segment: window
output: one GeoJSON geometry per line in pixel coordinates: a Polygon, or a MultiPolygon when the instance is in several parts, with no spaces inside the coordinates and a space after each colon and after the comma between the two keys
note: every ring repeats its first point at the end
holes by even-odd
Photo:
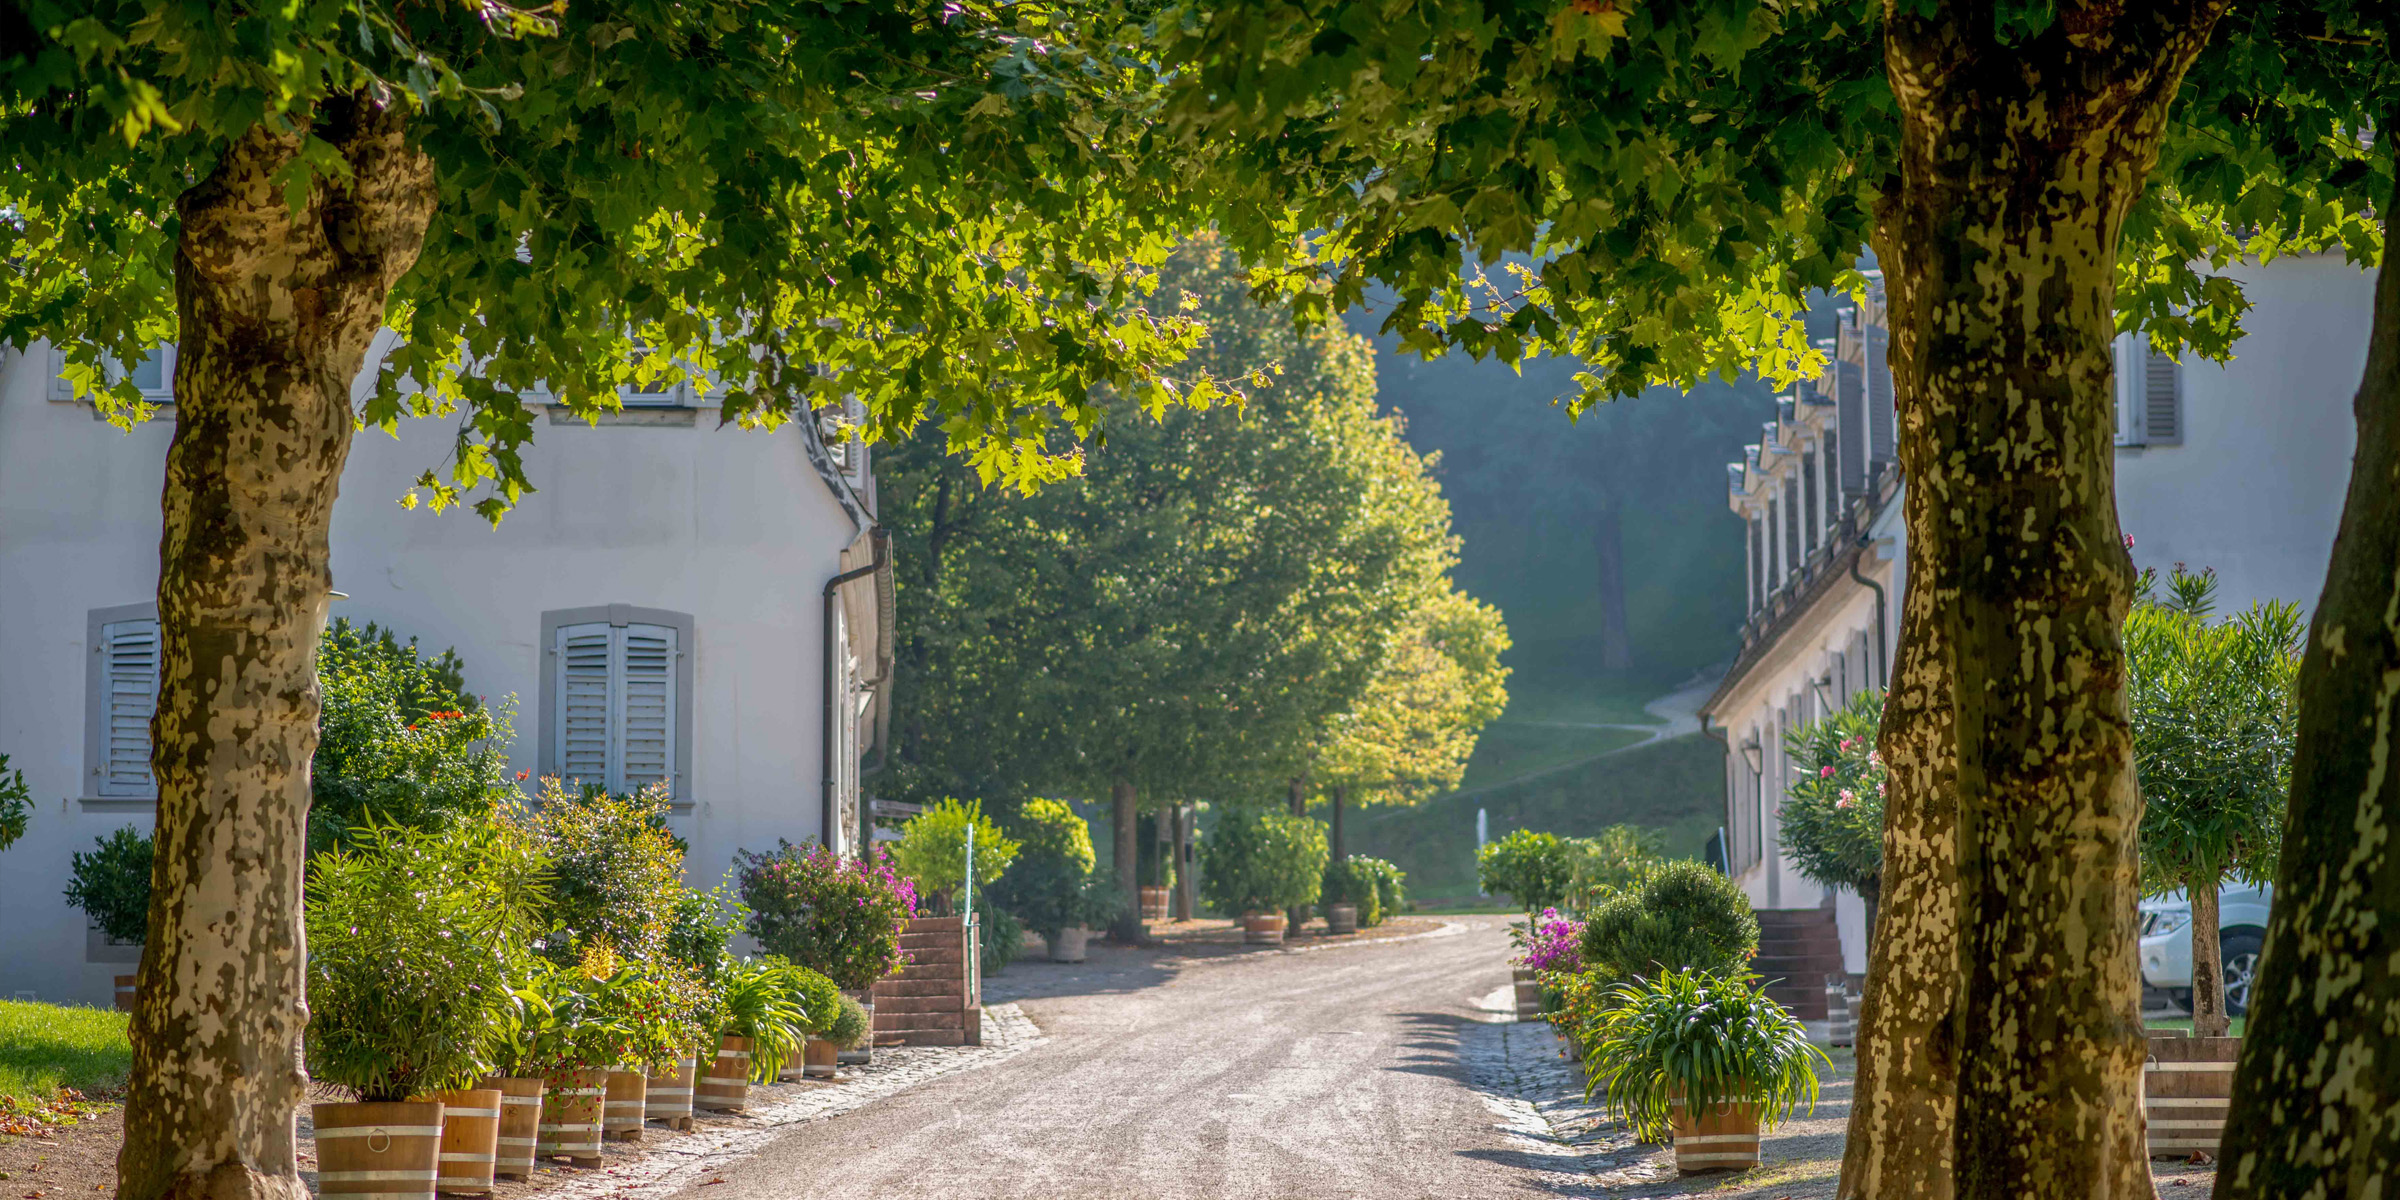
{"type": "Polygon", "coordinates": [[[619,794],[664,782],[679,802],[686,800],[686,764],[690,751],[689,695],[691,686],[689,617],[622,605],[545,614],[543,635],[552,660],[544,679],[543,770],[571,781],[599,785],[619,794]]]}
{"type": "MultiPolygon", "coordinates": [[[[112,358],[103,360],[103,378],[112,383],[124,378],[129,374],[146,401],[159,404],[173,404],[173,382],[177,359],[176,347],[170,344],[162,346],[127,372],[120,362],[112,358]]],[[[66,376],[67,364],[64,350],[54,347],[51,352],[52,362],[50,399],[59,402],[73,402],[79,399],[72,383],[66,376]]]]}
{"type": "Polygon", "coordinates": [[[87,671],[86,795],[94,798],[155,799],[157,790],[151,763],[151,718],[155,714],[161,670],[161,643],[155,603],[93,610],[88,620],[89,667],[87,671]]]}
{"type": "Polygon", "coordinates": [[[1803,522],[1805,532],[1804,551],[1812,554],[1819,548],[1822,514],[1818,469],[1818,456],[1815,449],[1803,452],[1801,470],[1804,487],[1803,522]]]}
{"type": "Polygon", "coordinates": [[[2151,348],[2143,334],[2120,334],[2114,343],[2115,389],[2115,435],[2118,446],[2181,444],[2181,377],[2179,365],[2172,357],[2151,348]]]}

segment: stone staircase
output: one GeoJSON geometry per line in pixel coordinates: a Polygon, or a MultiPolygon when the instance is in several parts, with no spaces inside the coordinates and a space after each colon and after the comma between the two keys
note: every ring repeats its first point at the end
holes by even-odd
{"type": "Polygon", "coordinates": [[[961,916],[912,919],[900,940],[910,964],[874,983],[873,991],[875,1046],[935,1046],[980,1045],[980,987],[974,931],[967,929],[961,916]]]}
{"type": "Polygon", "coordinates": [[[1830,908],[1814,907],[1806,909],[1755,910],[1761,929],[1760,947],[1750,966],[1753,975],[1766,983],[1765,993],[1803,1021],[1826,1022],[1830,1016],[1826,986],[1827,975],[1842,975],[1845,969],[1835,914],[1830,908]]]}

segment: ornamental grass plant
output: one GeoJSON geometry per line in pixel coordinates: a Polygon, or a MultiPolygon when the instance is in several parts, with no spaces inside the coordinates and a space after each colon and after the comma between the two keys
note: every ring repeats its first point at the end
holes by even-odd
{"type": "Polygon", "coordinates": [[[770,955],[728,963],[721,976],[723,1023],[716,1032],[724,1035],[751,1039],[751,1081],[773,1083],[789,1060],[801,1052],[808,1034],[825,1034],[839,1017],[841,994],[832,981],[820,973],[795,964],[777,955],[770,955]]]}
{"type": "Polygon", "coordinates": [[[1803,1024],[1746,979],[1680,969],[1622,984],[1608,991],[1595,1010],[1582,995],[1578,1047],[1587,1071],[1587,1098],[1599,1094],[1607,1111],[1626,1120],[1644,1141],[1663,1142],[1671,1136],[1677,1100],[1687,1113],[1706,1114],[1728,1105],[1753,1105],[1762,1130],[1780,1123],[1803,1104],[1813,1109],[1819,1094],[1819,1067],[1831,1070],[1831,1061],[1808,1040],[1803,1024]]]}

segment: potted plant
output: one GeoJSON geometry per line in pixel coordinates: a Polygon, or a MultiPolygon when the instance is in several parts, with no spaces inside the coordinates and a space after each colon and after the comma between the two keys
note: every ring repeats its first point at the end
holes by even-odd
{"type": "Polygon", "coordinates": [[[1312,904],[1318,899],[1329,854],[1324,823],[1278,811],[1250,812],[1228,812],[1202,844],[1200,881],[1203,898],[1220,912],[1243,918],[1246,944],[1282,944],[1285,932],[1285,910],[1312,904]]]}
{"type": "Polygon", "coordinates": [[[1354,934],[1361,926],[1370,927],[1380,923],[1383,917],[1376,873],[1368,860],[1354,855],[1328,863],[1321,888],[1320,902],[1325,906],[1329,934],[1354,934]]]}
{"type": "Polygon", "coordinates": [[[1065,922],[1047,935],[1051,961],[1061,963],[1079,963],[1087,960],[1089,939],[1095,931],[1108,928],[1122,909],[1123,899],[1112,872],[1091,872],[1062,906],[1045,909],[1046,919],[1065,922]]]}
{"type": "MultiPolygon", "coordinates": [[[[906,963],[900,941],[916,911],[917,897],[913,881],[896,871],[889,855],[878,848],[866,862],[835,855],[820,846],[803,851],[784,841],[772,855],[737,851],[737,887],[750,910],[749,931],[765,948],[832,979],[842,991],[857,994],[872,1012],[870,990],[876,981],[906,963]]],[[[865,1061],[869,1049],[844,1052],[846,1061],[865,1061]]]]}
{"type": "MultiPolygon", "coordinates": [[[[322,1193],[432,1196],[445,1153],[471,1156],[453,1162],[482,1165],[480,1189],[488,1191],[501,1107],[499,1091],[470,1087],[489,1066],[488,1053],[512,1003],[510,974],[527,963],[529,910],[510,882],[538,878],[540,868],[520,843],[473,829],[428,833],[379,824],[351,831],[349,848],[313,860],[307,882],[309,1024],[304,1042],[307,1065],[317,1080],[349,1090],[354,1101],[313,1105],[322,1193]],[[470,1113],[455,1130],[444,1130],[445,1101],[470,1113]]],[[[458,1178],[460,1190],[477,1190],[476,1179],[458,1178]]]]}
{"type": "Polygon", "coordinates": [[[1818,1067],[1831,1068],[1830,1060],[1808,1040],[1803,1024],[1744,978],[1682,969],[1621,985],[1610,992],[1581,1050],[1589,1080],[1587,1091],[1604,1094],[1604,1108],[1625,1118],[1645,1141],[1674,1140],[1679,1172],[1743,1169],[1757,1165],[1759,1132],[1783,1121],[1803,1102],[1813,1109],[1818,1093],[1818,1067]]]}
{"type": "MultiPolygon", "coordinates": [[[[146,936],[154,853],[153,838],[128,825],[98,839],[94,850],[72,854],[69,885],[64,893],[71,905],[83,911],[111,943],[139,947],[146,936]]],[[[134,1006],[137,975],[121,974],[114,977],[116,1009],[130,1011],[134,1006]]]]}
{"type": "Polygon", "coordinates": [[[1483,892],[1511,897],[1528,915],[1564,902],[1572,882],[1574,852],[1563,840],[1550,833],[1519,829],[1483,846],[1477,855],[1478,885],[1483,892]]]}
{"type": "Polygon", "coordinates": [[[1727,974],[1747,964],[1759,945],[1759,922],[1742,888],[1704,863],[1681,859],[1651,870],[1635,890],[1614,897],[1586,918],[1581,940],[1581,962],[1585,969],[1599,972],[1603,982],[1614,984],[1667,971],[1691,969],[1727,974]]]}
{"type": "Polygon", "coordinates": [[[1009,829],[1019,842],[1019,852],[1007,875],[993,885],[988,895],[996,906],[1015,913],[1029,930],[1043,938],[1047,954],[1055,961],[1082,961],[1082,946],[1066,947],[1062,935],[1069,929],[1088,930],[1093,924],[1086,896],[1096,859],[1088,824],[1061,801],[1037,798],[1026,801],[1010,820],[1009,829]],[[1066,950],[1072,957],[1059,957],[1066,950]]]}
{"type": "Polygon", "coordinates": [[[872,1019],[869,1009],[848,995],[839,997],[838,1012],[822,1034],[822,1038],[838,1051],[852,1049],[869,1039],[872,1033],[872,1019]]]}
{"type": "Polygon", "coordinates": [[[1583,924],[1563,915],[1552,907],[1535,916],[1528,930],[1510,932],[1521,953],[1514,960],[1518,975],[1515,984],[1516,1015],[1520,1021],[1538,1018],[1550,1007],[1549,998],[1561,990],[1559,979],[1580,972],[1583,924]]]}

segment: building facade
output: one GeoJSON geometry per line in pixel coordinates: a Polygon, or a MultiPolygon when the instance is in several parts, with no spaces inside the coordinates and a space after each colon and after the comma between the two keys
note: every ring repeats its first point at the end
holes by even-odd
{"type": "MultiPolygon", "coordinates": [[[[1881,281],[1871,274],[1867,297],[1840,312],[1826,372],[1780,399],[1777,418],[1728,470],[1728,503],[1744,530],[1749,602],[1739,655],[1701,715],[1728,744],[1724,850],[1729,871],[1763,915],[1823,911],[1839,940],[1840,971],[1864,974],[1867,948],[1864,906],[1852,892],[1829,890],[1802,877],[1780,843],[1778,813],[1794,777],[1784,738],[1890,678],[1907,575],[1902,478],[1895,455],[1896,424],[1881,281]]],[[[2372,274],[2335,256],[2303,255],[2233,269],[2253,304],[2232,361],[2222,365],[2155,354],[2137,334],[2118,340],[2116,502],[2137,566],[2165,572],[2177,563],[2218,572],[2221,612],[2273,598],[2312,606],[2321,588],[2348,480],[2354,437],[2350,404],[2364,366],[2373,291],[2372,274]]],[[[1770,934],[1804,924],[1795,917],[1765,920],[1770,934]]]]}
{"type": "MultiPolygon", "coordinates": [[[[628,790],[663,781],[674,795],[669,825],[690,844],[686,870],[702,889],[717,884],[737,851],[824,837],[830,807],[835,844],[853,848],[861,832],[862,759],[871,759],[889,653],[891,572],[875,570],[875,483],[866,447],[842,435],[839,423],[793,422],[770,434],[719,425],[714,397],[680,387],[625,396],[625,410],[593,422],[546,407],[524,463],[537,488],[496,529],[469,511],[409,511],[398,503],[418,474],[447,460],[457,431],[446,421],[404,419],[396,438],[368,429],[355,436],[334,515],[332,616],[382,626],[432,652],[458,650],[468,690],[512,715],[511,767],[628,790]],[[830,579],[864,568],[828,598],[830,579]]],[[[0,744],[24,775],[37,805],[27,836],[0,861],[0,994],[103,1003],[139,948],[110,944],[63,900],[71,855],[118,827],[150,828],[157,801],[148,766],[148,721],[155,699],[161,477],[173,425],[171,349],[134,372],[161,410],[129,433],[97,419],[60,376],[56,353],[39,346],[0,360],[0,744]]]]}

